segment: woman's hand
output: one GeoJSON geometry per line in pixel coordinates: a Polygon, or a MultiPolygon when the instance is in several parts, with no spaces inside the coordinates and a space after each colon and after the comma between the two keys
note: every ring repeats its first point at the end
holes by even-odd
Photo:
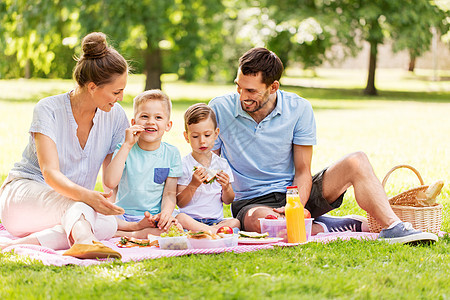
{"type": "Polygon", "coordinates": [[[108,193],[104,193],[96,191],[88,191],[81,200],[85,203],[93,208],[97,212],[106,215],[120,215],[124,213],[124,209],[115,205],[107,199],[112,196],[113,192],[111,191],[108,193]]]}

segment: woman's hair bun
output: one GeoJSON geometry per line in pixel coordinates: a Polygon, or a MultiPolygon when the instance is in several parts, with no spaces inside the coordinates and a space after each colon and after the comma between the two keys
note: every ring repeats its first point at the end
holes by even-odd
{"type": "Polygon", "coordinates": [[[95,59],[104,57],[109,51],[109,48],[106,39],[106,35],[101,32],[92,32],[84,37],[82,43],[83,57],[86,59],[95,59]]]}

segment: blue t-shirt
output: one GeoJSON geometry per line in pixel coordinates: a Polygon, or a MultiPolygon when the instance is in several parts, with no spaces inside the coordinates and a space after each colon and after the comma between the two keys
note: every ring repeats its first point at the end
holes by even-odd
{"type": "Polygon", "coordinates": [[[227,159],[232,169],[235,180],[232,185],[236,195],[235,200],[249,199],[265,195],[272,192],[285,192],[287,186],[292,184],[295,172],[293,160],[293,144],[300,145],[316,145],[316,128],[314,116],[311,104],[306,100],[293,93],[277,90],[277,105],[265,119],[258,123],[246,112],[242,109],[238,93],[231,93],[212,99],[209,104],[216,114],[220,134],[213,149],[221,149],[221,156],[227,159]]]}
{"type": "MultiPolygon", "coordinates": [[[[153,215],[161,212],[161,204],[164,187],[167,177],[180,177],[183,173],[180,153],[176,147],[163,142],[157,150],[151,151],[142,150],[137,143],[131,149],[127,157],[124,170],[118,188],[118,192],[117,199],[115,204],[123,208],[126,214],[138,216],[144,215],[145,211],[149,211],[153,215]]],[[[115,150],[114,157],[120,148],[121,144],[115,150]]]]}

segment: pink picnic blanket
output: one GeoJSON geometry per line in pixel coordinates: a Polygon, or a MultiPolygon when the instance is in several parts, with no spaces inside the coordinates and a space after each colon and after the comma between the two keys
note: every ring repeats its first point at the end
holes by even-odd
{"type": "MultiPolygon", "coordinates": [[[[244,245],[240,245],[233,247],[206,249],[168,250],[163,250],[156,247],[146,247],[120,248],[115,245],[119,238],[115,238],[102,241],[103,244],[121,253],[122,257],[122,262],[138,261],[146,259],[150,259],[197,254],[213,254],[227,252],[239,253],[255,251],[265,249],[271,249],[275,247],[283,247],[298,246],[298,244],[292,244],[280,242],[272,244],[244,245]]],[[[47,247],[32,245],[16,245],[5,248],[2,252],[9,252],[13,251],[16,255],[23,255],[42,262],[45,265],[53,265],[57,266],[70,265],[77,265],[84,266],[100,264],[113,261],[109,259],[80,259],[68,256],[63,256],[64,250],[56,251],[47,247]]],[[[377,238],[378,234],[374,233],[360,232],[342,232],[340,233],[333,233],[321,234],[311,237],[308,242],[320,242],[325,243],[339,239],[348,240],[352,238],[357,239],[368,239],[372,240],[377,238]]],[[[0,222],[0,241],[7,241],[15,238],[7,232],[0,222]]]]}

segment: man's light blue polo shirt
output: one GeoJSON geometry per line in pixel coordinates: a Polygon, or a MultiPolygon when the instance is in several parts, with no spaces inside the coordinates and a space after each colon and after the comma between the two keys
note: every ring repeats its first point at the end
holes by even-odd
{"type": "Polygon", "coordinates": [[[277,90],[277,106],[267,117],[258,124],[249,114],[242,109],[238,93],[232,93],[212,99],[209,104],[216,114],[220,134],[213,149],[221,149],[221,156],[227,159],[232,169],[235,180],[232,185],[236,196],[235,200],[241,200],[253,198],[274,192],[285,192],[287,186],[291,185],[294,177],[293,150],[293,144],[302,145],[316,145],[316,128],[314,116],[311,104],[306,100],[293,93],[277,90]]]}

